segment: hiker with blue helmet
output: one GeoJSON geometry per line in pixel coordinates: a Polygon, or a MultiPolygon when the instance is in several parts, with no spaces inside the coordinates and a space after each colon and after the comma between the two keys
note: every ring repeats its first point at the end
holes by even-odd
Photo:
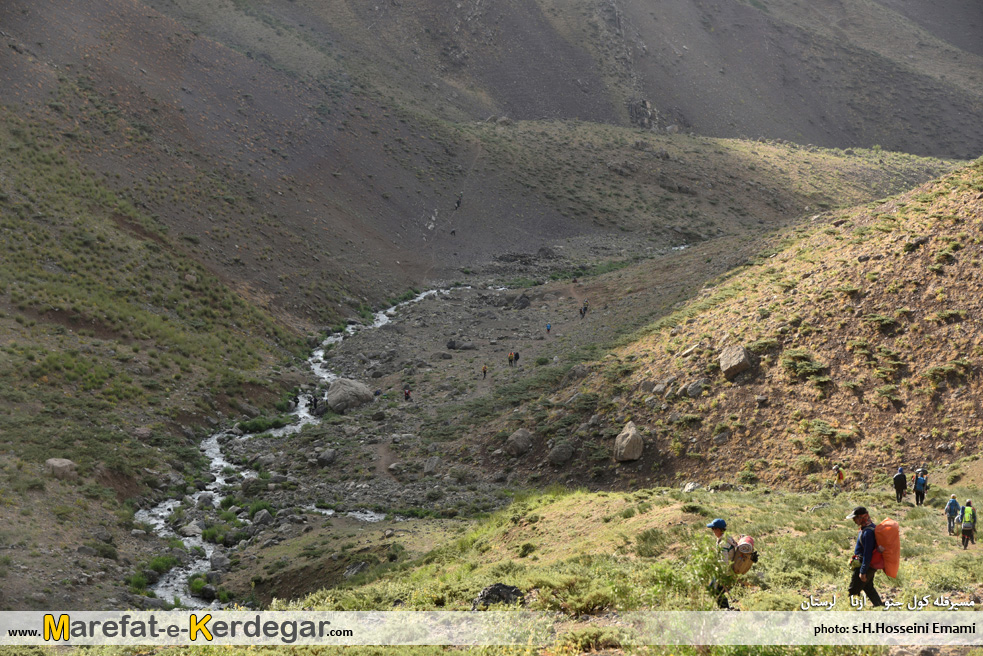
{"type": "MultiPolygon", "coordinates": [[[[719,517],[706,525],[714,534],[720,560],[725,566],[725,571],[730,571],[730,565],[734,559],[737,548],[737,542],[730,536],[725,534],[727,526],[725,520],[719,517]]],[[[709,584],[708,589],[714,597],[719,608],[726,609],[730,607],[726,595],[727,589],[718,578],[714,578],[709,584]]]]}

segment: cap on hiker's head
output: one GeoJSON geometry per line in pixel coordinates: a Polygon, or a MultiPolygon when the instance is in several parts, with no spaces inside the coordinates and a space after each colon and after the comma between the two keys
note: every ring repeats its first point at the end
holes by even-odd
{"type": "Polygon", "coordinates": [[[899,467],[898,470],[899,473],[903,473],[903,468],[901,467],[899,467]]]}
{"type": "Polygon", "coordinates": [[[952,499],[956,499],[957,498],[956,494],[952,494],[950,498],[952,499]]]}
{"type": "Polygon", "coordinates": [[[858,506],[853,510],[851,514],[847,515],[845,519],[853,519],[868,514],[866,507],[858,506]]]}
{"type": "Polygon", "coordinates": [[[970,506],[971,506],[972,503],[970,499],[967,499],[965,505],[970,506]]]}
{"type": "Polygon", "coordinates": [[[725,530],[726,528],[726,521],[720,518],[717,518],[708,524],[707,523],[707,528],[725,530]]]}

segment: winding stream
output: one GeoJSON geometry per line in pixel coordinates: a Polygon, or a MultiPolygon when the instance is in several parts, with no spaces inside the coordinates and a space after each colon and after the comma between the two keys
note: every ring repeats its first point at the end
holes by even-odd
{"type": "MultiPolygon", "coordinates": [[[[200,535],[188,537],[176,535],[166,521],[183,502],[179,499],[168,499],[149,509],[142,509],[135,514],[135,521],[150,525],[157,535],[166,538],[180,538],[192,557],[190,561],[163,574],[151,588],[159,599],[169,602],[175,598],[186,608],[204,608],[210,606],[204,600],[191,595],[187,583],[189,576],[211,570],[210,560],[217,546],[202,539],[200,535]]],[[[224,497],[221,492],[227,484],[239,482],[245,477],[258,475],[253,471],[237,467],[224,458],[220,444],[226,439],[248,439],[249,436],[237,436],[229,430],[224,429],[203,440],[201,449],[209,461],[209,470],[215,479],[203,489],[190,496],[196,506],[204,493],[211,493],[216,509],[224,497]]],[[[387,324],[400,308],[439,294],[448,294],[450,290],[430,290],[375,314],[371,325],[349,325],[343,333],[330,336],[309,356],[308,363],[319,384],[330,384],[339,376],[328,369],[324,357],[328,348],[360,330],[376,329],[387,324]]],[[[294,423],[269,432],[275,436],[283,436],[299,432],[303,426],[321,421],[309,412],[309,400],[301,394],[297,408],[293,412],[294,423]]],[[[368,511],[353,511],[347,515],[363,521],[380,521],[385,516],[368,511]]],[[[308,508],[308,510],[329,514],[334,512],[308,508]]],[[[210,607],[219,607],[219,602],[214,600],[210,607]]]]}

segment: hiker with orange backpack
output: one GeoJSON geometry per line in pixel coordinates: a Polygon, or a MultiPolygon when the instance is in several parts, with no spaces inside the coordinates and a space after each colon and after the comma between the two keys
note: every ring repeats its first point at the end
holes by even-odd
{"type": "MultiPolygon", "coordinates": [[[[875,570],[874,563],[875,555],[880,556],[875,535],[875,524],[871,519],[865,507],[858,506],[845,519],[851,519],[860,529],[858,535],[854,554],[851,560],[852,572],[851,582],[848,591],[850,596],[859,595],[862,590],[874,607],[885,605],[873,585],[875,570]]],[[[884,560],[881,558],[881,568],[884,560]]]]}

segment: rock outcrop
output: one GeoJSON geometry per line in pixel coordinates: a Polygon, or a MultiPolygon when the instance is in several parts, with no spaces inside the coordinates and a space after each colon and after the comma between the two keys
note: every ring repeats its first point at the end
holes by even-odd
{"type": "Polygon", "coordinates": [[[619,462],[633,461],[641,458],[644,447],[644,441],[634,422],[629,421],[621,432],[616,438],[614,448],[614,459],[619,462]]]}
{"type": "Polygon", "coordinates": [[[342,413],[347,410],[360,406],[372,401],[374,397],[373,393],[369,387],[360,382],[348,379],[336,379],[329,388],[326,401],[329,407],[336,413],[342,413]]]}

